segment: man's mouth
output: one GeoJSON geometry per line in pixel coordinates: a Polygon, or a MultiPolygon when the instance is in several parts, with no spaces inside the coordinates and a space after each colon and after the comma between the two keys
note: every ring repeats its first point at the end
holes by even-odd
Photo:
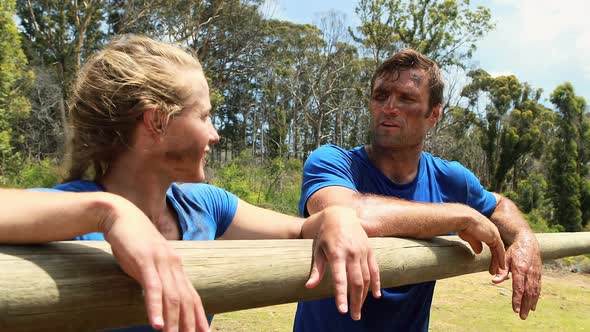
{"type": "Polygon", "coordinates": [[[393,121],[390,120],[380,121],[380,125],[386,127],[399,127],[401,126],[397,123],[393,121]]]}

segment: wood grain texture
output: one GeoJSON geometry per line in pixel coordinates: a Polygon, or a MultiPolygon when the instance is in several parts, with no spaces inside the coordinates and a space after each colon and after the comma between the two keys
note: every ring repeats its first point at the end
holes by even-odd
{"type": "MultiPolygon", "coordinates": [[[[140,287],[123,273],[112,256],[107,242],[59,242],[35,246],[0,246],[0,331],[94,331],[118,327],[147,324],[146,316],[140,287]]],[[[253,241],[178,241],[172,243],[181,255],[186,272],[203,300],[206,310],[210,314],[325,297],[332,294],[331,281],[328,277],[317,288],[309,290],[304,287],[309,272],[313,242],[309,240],[261,240],[253,241]]],[[[490,254],[486,248],[481,255],[475,255],[464,242],[453,236],[447,236],[425,241],[394,238],[377,238],[369,239],[380,263],[382,287],[392,287],[488,270],[490,254]]],[[[580,233],[537,234],[544,260],[590,253],[590,232],[580,233]]]]}

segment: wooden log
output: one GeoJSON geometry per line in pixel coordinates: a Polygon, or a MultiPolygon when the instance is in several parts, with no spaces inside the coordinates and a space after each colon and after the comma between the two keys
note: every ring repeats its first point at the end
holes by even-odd
{"type": "MultiPolygon", "coordinates": [[[[0,331],[93,331],[126,326],[148,324],[140,287],[121,271],[111,254],[108,242],[56,242],[47,245],[29,246],[0,246],[0,331]]],[[[331,281],[327,277],[318,288],[310,290],[304,287],[309,271],[312,249],[312,240],[267,240],[263,241],[179,241],[172,243],[182,257],[186,272],[203,300],[206,310],[210,314],[325,297],[332,294],[331,281]]],[[[488,270],[490,257],[487,247],[481,255],[475,255],[464,242],[453,236],[446,236],[426,241],[392,238],[374,238],[369,240],[380,263],[382,287],[392,287],[488,270]]],[[[537,234],[544,260],[590,253],[590,232],[580,233],[537,234]]]]}

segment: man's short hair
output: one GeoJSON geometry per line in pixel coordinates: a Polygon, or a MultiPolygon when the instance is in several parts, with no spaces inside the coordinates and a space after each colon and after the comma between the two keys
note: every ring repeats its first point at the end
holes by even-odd
{"type": "Polygon", "coordinates": [[[428,77],[430,90],[429,99],[429,107],[431,108],[438,104],[442,104],[444,84],[438,65],[432,60],[423,54],[415,50],[408,48],[401,50],[394,55],[384,61],[376,70],[371,79],[371,95],[372,95],[375,82],[377,79],[385,75],[399,74],[400,71],[417,68],[422,69],[425,71],[428,77]]]}

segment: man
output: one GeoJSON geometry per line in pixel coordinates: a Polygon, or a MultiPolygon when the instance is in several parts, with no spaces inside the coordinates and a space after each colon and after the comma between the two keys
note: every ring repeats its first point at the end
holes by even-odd
{"type": "MultiPolygon", "coordinates": [[[[368,236],[391,236],[425,238],[456,232],[472,246],[476,252],[481,249],[481,241],[488,245],[494,255],[490,269],[495,283],[507,280],[509,270],[513,278],[513,308],[523,320],[536,306],[540,291],[541,259],[537,241],[515,204],[503,196],[486,191],[474,174],[458,163],[445,161],[422,151],[426,134],[438,121],[441,111],[443,84],[438,66],[430,59],[416,51],[405,49],[388,59],[377,69],[372,78],[370,103],[372,144],[347,151],[334,145],[323,146],[313,153],[305,163],[300,210],[303,215],[316,213],[331,205],[342,205],[355,207],[368,236]],[[507,247],[504,265],[502,240],[507,247]],[[501,241],[493,231],[501,233],[501,241]]],[[[362,310],[362,318],[338,314],[333,298],[299,303],[294,327],[294,331],[427,331],[434,281],[417,284],[383,290],[381,299],[367,298],[362,310]]]]}

